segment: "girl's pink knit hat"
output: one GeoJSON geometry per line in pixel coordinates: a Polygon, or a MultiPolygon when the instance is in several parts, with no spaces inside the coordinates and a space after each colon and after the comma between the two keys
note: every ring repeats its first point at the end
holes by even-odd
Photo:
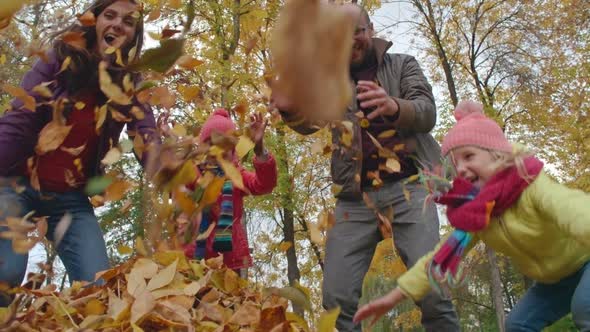
{"type": "Polygon", "coordinates": [[[213,131],[221,133],[225,133],[236,130],[235,124],[231,119],[229,114],[226,110],[222,108],[218,108],[212,113],[203,125],[200,132],[199,137],[200,142],[204,142],[211,137],[213,131]]]}
{"type": "Polygon", "coordinates": [[[457,105],[454,111],[454,116],[457,122],[449,131],[443,140],[441,149],[444,157],[450,151],[455,148],[470,145],[482,148],[511,153],[513,150],[512,146],[505,136],[502,130],[495,121],[485,116],[483,112],[483,105],[472,101],[460,101],[457,105]]]}

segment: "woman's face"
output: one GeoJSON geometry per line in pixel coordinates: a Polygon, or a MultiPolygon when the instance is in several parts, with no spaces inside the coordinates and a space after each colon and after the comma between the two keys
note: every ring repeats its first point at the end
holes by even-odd
{"type": "Polygon", "coordinates": [[[122,0],[115,2],[102,11],[96,20],[96,33],[97,37],[96,50],[104,59],[107,55],[106,51],[110,47],[117,49],[122,49],[133,42],[136,32],[139,17],[138,6],[130,1],[122,0]]]}

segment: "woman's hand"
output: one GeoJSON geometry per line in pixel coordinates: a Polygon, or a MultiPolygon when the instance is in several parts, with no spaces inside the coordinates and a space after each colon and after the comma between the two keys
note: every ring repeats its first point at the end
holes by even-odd
{"type": "Polygon", "coordinates": [[[370,323],[371,327],[377,320],[396,306],[407,297],[402,293],[400,288],[396,287],[395,289],[386,295],[371,302],[365,305],[358,309],[358,310],[353,318],[354,323],[358,323],[363,320],[373,316],[373,318],[370,323]]]}
{"type": "Polygon", "coordinates": [[[250,135],[252,140],[255,144],[254,151],[257,156],[262,156],[264,153],[264,147],[263,140],[265,132],[265,129],[268,123],[268,120],[263,118],[261,114],[256,113],[250,117],[250,135]]]}

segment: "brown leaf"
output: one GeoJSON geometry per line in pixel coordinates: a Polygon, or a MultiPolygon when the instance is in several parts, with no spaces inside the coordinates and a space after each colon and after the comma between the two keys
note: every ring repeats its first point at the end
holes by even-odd
{"type": "Polygon", "coordinates": [[[143,120],[145,117],[145,115],[143,111],[140,107],[134,106],[133,106],[130,111],[131,114],[138,120],[143,120]]]}
{"type": "Polygon", "coordinates": [[[15,98],[19,99],[23,104],[24,107],[29,110],[34,112],[36,109],[36,102],[34,98],[27,93],[24,89],[7,84],[3,84],[2,87],[3,90],[8,93],[15,98]]]}
{"type": "Polygon", "coordinates": [[[250,302],[246,302],[240,306],[234,313],[230,319],[229,323],[238,325],[242,326],[249,325],[253,325],[257,323],[260,319],[261,312],[260,308],[256,305],[250,302]]]}
{"type": "Polygon", "coordinates": [[[38,155],[42,155],[48,152],[56,150],[63,142],[68,135],[72,128],[72,126],[67,126],[59,124],[57,121],[51,121],[41,130],[35,150],[38,155]]]}
{"type": "Polygon", "coordinates": [[[118,201],[125,197],[126,193],[130,189],[132,185],[130,182],[123,180],[117,180],[109,184],[105,191],[104,197],[105,201],[118,201]]]}
{"type": "Polygon", "coordinates": [[[192,57],[188,55],[184,55],[180,57],[179,57],[176,63],[181,67],[188,70],[191,70],[203,64],[205,62],[192,57]]]}
{"type": "Polygon", "coordinates": [[[274,71],[279,78],[272,86],[274,93],[290,101],[295,109],[301,111],[309,120],[340,120],[352,97],[353,88],[349,80],[349,64],[353,41],[354,23],[352,17],[339,7],[325,4],[319,1],[289,1],[282,9],[272,37],[271,48],[274,61],[274,71]]]}

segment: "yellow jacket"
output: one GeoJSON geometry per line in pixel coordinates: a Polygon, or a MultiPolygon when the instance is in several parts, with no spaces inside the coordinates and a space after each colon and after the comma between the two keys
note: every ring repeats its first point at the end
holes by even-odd
{"type": "MultiPolygon", "coordinates": [[[[468,249],[469,250],[481,240],[491,248],[510,257],[517,268],[526,276],[543,283],[554,283],[575,272],[586,262],[590,260],[590,194],[577,190],[571,189],[552,180],[542,171],[537,178],[525,189],[515,204],[508,209],[499,217],[492,219],[488,227],[482,231],[474,233],[474,237],[468,249]]],[[[430,290],[426,266],[436,251],[432,251],[420,259],[414,266],[398,279],[398,285],[405,295],[416,301],[425,296],[430,290]]],[[[437,249],[444,243],[444,239],[437,245],[437,249]]]]}

